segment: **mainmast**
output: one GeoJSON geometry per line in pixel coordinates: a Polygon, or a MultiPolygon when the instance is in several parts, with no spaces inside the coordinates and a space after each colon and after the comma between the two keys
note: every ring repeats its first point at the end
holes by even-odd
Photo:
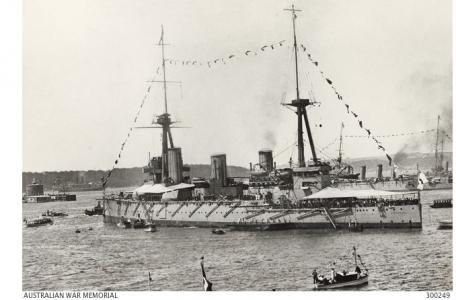
{"type": "Polygon", "coordinates": [[[296,90],[296,100],[292,100],[292,102],[286,105],[293,106],[297,108],[296,112],[298,117],[298,161],[299,167],[305,167],[304,148],[303,137],[302,120],[303,116],[305,124],[314,163],[317,164],[318,160],[316,154],[307,114],[306,110],[306,106],[310,105],[310,99],[301,99],[299,91],[299,82],[298,61],[296,32],[295,21],[297,17],[296,12],[302,11],[294,8],[293,4],[291,9],[284,9],[287,11],[291,11],[292,13],[293,34],[294,38],[294,46],[295,68],[296,90]]]}
{"type": "Polygon", "coordinates": [[[438,119],[436,132],[436,136],[435,153],[435,171],[437,172],[439,168],[438,167],[438,149],[439,133],[439,125],[440,117],[438,114],[438,119]]]}
{"type": "Polygon", "coordinates": [[[339,153],[337,161],[338,161],[339,167],[340,168],[341,168],[342,156],[342,146],[343,134],[342,136],[343,132],[344,124],[342,121],[341,126],[340,132],[339,145],[339,153]]]}
{"type": "Polygon", "coordinates": [[[444,148],[444,138],[442,135],[441,144],[440,160],[440,167],[442,171],[444,168],[444,156],[443,152],[444,148]]]}

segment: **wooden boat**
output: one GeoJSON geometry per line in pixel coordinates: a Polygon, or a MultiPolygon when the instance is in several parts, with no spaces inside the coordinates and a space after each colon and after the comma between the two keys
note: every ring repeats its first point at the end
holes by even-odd
{"type": "Polygon", "coordinates": [[[146,224],[144,220],[135,220],[132,225],[134,229],[141,229],[146,228],[146,224]]]}
{"type": "Polygon", "coordinates": [[[68,216],[68,214],[61,212],[48,211],[50,210],[47,211],[41,215],[44,217],[61,217],[68,216]]]}
{"type": "Polygon", "coordinates": [[[218,234],[220,235],[225,234],[225,231],[221,229],[213,229],[212,232],[214,234],[218,234]]]}
{"type": "Polygon", "coordinates": [[[131,220],[124,220],[123,216],[119,223],[117,223],[117,227],[125,229],[130,228],[131,228],[132,225],[131,220]]]}
{"type": "Polygon", "coordinates": [[[317,290],[338,289],[352,287],[360,286],[368,283],[368,274],[363,274],[359,275],[359,278],[357,278],[358,274],[355,272],[349,272],[351,273],[347,273],[345,276],[341,274],[343,273],[338,273],[341,277],[337,276],[337,278],[341,281],[337,281],[332,283],[328,280],[326,283],[323,278],[322,283],[319,283],[315,284],[315,289],[317,290]],[[348,277],[346,278],[344,280],[344,277],[348,277]]]}
{"type": "Polygon", "coordinates": [[[152,223],[148,223],[147,225],[146,223],[146,229],[143,231],[148,232],[156,232],[157,230],[156,225],[152,223]]]}
{"type": "Polygon", "coordinates": [[[103,207],[101,205],[99,201],[97,206],[96,206],[91,210],[86,209],[85,212],[85,214],[89,216],[98,215],[103,215],[104,211],[103,207]]]}
{"type": "Polygon", "coordinates": [[[356,249],[357,248],[353,247],[354,252],[353,253],[356,267],[354,272],[336,272],[332,279],[328,279],[323,276],[317,276],[316,270],[314,275],[315,285],[315,290],[320,290],[337,289],[362,286],[363,285],[368,284],[368,271],[362,261],[360,256],[356,254],[356,249]],[[358,259],[360,263],[364,268],[363,272],[358,265],[358,259]]]}
{"type": "Polygon", "coordinates": [[[434,200],[433,204],[429,206],[432,208],[451,208],[452,206],[452,199],[444,199],[442,200],[434,200]]]}
{"type": "Polygon", "coordinates": [[[452,220],[442,220],[444,221],[439,221],[439,224],[438,229],[452,229],[452,220]]]}
{"type": "Polygon", "coordinates": [[[39,218],[28,221],[27,219],[24,219],[24,224],[25,222],[26,227],[35,227],[42,226],[50,224],[53,224],[53,220],[50,218],[45,217],[43,218],[39,218]]]}

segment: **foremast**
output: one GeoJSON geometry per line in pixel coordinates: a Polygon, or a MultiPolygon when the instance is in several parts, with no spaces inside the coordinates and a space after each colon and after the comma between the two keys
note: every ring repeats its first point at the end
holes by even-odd
{"type": "Polygon", "coordinates": [[[181,181],[182,175],[177,173],[181,173],[186,169],[181,166],[182,159],[180,149],[174,147],[173,139],[171,132],[171,128],[178,128],[170,126],[175,123],[171,118],[171,116],[168,112],[167,85],[169,83],[179,83],[181,82],[168,81],[166,77],[166,67],[165,46],[169,45],[165,43],[164,29],[162,24],[161,29],[161,36],[157,46],[161,46],[161,61],[163,76],[163,80],[153,80],[154,83],[163,83],[164,112],[156,117],[156,118],[153,122],[153,126],[149,126],[135,127],[138,128],[155,128],[162,129],[162,146],[161,157],[153,157],[151,161],[149,157],[148,165],[144,169],[144,173],[149,173],[155,183],[178,183],[181,181]],[[172,175],[170,169],[170,151],[172,151],[173,156],[171,165],[174,165],[172,175]],[[173,178],[172,182],[169,180],[173,178]],[[154,126],[155,124],[160,126],[154,126]],[[175,168],[177,163],[177,169],[175,168]]]}

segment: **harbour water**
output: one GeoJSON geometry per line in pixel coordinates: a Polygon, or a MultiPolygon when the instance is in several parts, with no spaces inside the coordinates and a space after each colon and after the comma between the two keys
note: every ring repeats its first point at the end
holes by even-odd
{"type": "Polygon", "coordinates": [[[214,235],[209,228],[161,228],[153,234],[139,229],[122,229],[103,223],[102,216],[85,216],[83,211],[96,205],[101,192],[79,192],[75,202],[54,202],[38,204],[29,203],[23,204],[23,217],[33,218],[48,210],[68,212],[68,217],[54,218],[54,225],[23,229],[22,257],[23,261],[22,285],[24,290],[109,290],[124,291],[165,290],[202,290],[202,280],[199,259],[204,254],[208,279],[212,281],[214,290],[240,290],[244,291],[279,290],[312,290],[312,269],[328,274],[330,264],[335,261],[339,271],[354,269],[351,247],[355,246],[369,270],[369,284],[358,289],[400,291],[419,290],[452,290],[452,230],[437,230],[439,220],[452,219],[452,208],[432,209],[428,206],[436,199],[452,198],[452,190],[439,191],[426,191],[421,194],[423,209],[423,230],[412,229],[366,230],[362,232],[350,232],[343,230],[297,230],[266,232],[228,232],[224,235],[214,235]],[[148,271],[153,278],[149,288],[148,271]],[[77,228],[81,229],[81,233],[74,233],[77,228]]]}

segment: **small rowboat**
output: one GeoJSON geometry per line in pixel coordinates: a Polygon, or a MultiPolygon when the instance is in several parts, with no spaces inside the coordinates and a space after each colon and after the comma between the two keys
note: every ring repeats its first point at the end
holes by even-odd
{"type": "Polygon", "coordinates": [[[442,221],[439,221],[439,224],[438,229],[452,229],[452,220],[446,220],[442,221]]]}
{"type": "Polygon", "coordinates": [[[98,215],[103,215],[104,211],[103,207],[101,205],[99,201],[97,206],[96,206],[91,210],[86,209],[84,213],[89,216],[98,215]]]}
{"type": "Polygon", "coordinates": [[[41,215],[44,217],[62,217],[67,216],[69,215],[63,212],[46,211],[46,212],[41,215]]]}
{"type": "Polygon", "coordinates": [[[28,221],[27,219],[24,219],[24,224],[25,222],[26,227],[34,227],[43,226],[49,224],[53,224],[53,220],[51,218],[43,217],[44,218],[39,218],[28,221]]]}
{"type": "Polygon", "coordinates": [[[133,228],[136,229],[142,229],[146,228],[146,224],[144,220],[135,220],[133,223],[133,228]]]}
{"type": "Polygon", "coordinates": [[[123,216],[121,220],[117,225],[117,227],[124,229],[131,228],[132,224],[130,220],[125,220],[124,221],[123,216]]]}
{"type": "Polygon", "coordinates": [[[147,223],[149,224],[146,224],[146,229],[143,231],[148,232],[156,232],[157,230],[156,225],[151,223],[147,223]]]}
{"type": "Polygon", "coordinates": [[[225,231],[221,229],[213,229],[212,232],[214,234],[218,234],[220,235],[225,234],[225,231]]]}

